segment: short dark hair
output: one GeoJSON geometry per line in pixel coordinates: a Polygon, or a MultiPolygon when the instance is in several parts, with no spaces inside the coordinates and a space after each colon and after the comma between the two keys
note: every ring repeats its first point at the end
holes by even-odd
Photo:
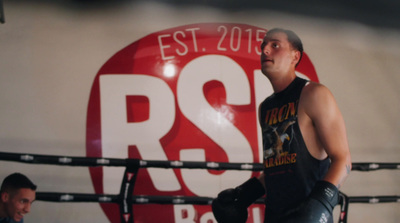
{"type": "Polygon", "coordinates": [[[297,34],[290,30],[279,28],[274,28],[267,31],[266,36],[271,35],[274,33],[281,32],[286,34],[288,39],[288,42],[291,44],[292,48],[300,52],[300,58],[296,66],[299,64],[302,58],[304,49],[303,50],[303,45],[301,40],[298,36],[297,34]]]}
{"type": "Polygon", "coordinates": [[[14,173],[12,174],[11,174],[4,179],[0,190],[1,193],[6,192],[10,193],[16,190],[24,188],[28,188],[35,191],[37,187],[29,178],[24,175],[20,173],[14,173]]]}

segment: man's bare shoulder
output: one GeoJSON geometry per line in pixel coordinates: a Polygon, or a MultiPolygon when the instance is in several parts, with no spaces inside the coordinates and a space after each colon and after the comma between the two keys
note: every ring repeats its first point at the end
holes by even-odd
{"type": "Polygon", "coordinates": [[[321,114],[321,112],[325,112],[330,109],[334,109],[336,107],[336,103],[334,97],[329,89],[324,85],[319,83],[313,82],[309,82],[303,89],[300,99],[300,105],[306,112],[309,116],[313,116],[321,114]]]}
{"type": "Polygon", "coordinates": [[[316,100],[318,101],[322,99],[328,99],[324,97],[327,97],[329,98],[334,96],[332,94],[330,91],[325,85],[315,82],[309,81],[304,87],[302,93],[302,97],[303,99],[312,100],[316,100]]]}
{"type": "Polygon", "coordinates": [[[304,86],[303,91],[303,93],[308,94],[314,95],[317,94],[325,94],[329,93],[330,95],[330,90],[324,85],[323,84],[311,81],[310,81],[304,86]]]}

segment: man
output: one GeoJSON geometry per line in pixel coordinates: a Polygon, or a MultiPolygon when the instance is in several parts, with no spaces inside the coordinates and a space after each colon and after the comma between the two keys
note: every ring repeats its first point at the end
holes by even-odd
{"type": "Polygon", "coordinates": [[[25,175],[18,173],[13,173],[5,178],[1,186],[0,195],[1,195],[0,206],[0,223],[22,223],[24,215],[30,212],[31,204],[35,199],[37,186],[30,181],[25,175]]]}
{"type": "Polygon", "coordinates": [[[339,189],[351,170],[351,161],[344,121],[333,96],[329,90],[323,85],[305,80],[296,76],[295,69],[302,57],[303,49],[301,41],[294,32],[282,29],[272,29],[267,32],[261,47],[261,70],[271,83],[274,93],[262,102],[259,107],[259,119],[262,130],[264,157],[264,170],[259,178],[252,178],[236,188],[222,191],[214,201],[212,206],[214,215],[218,222],[246,222],[247,216],[247,207],[260,197],[265,194],[265,223],[333,223],[332,212],[334,207],[338,202],[339,189]]]}

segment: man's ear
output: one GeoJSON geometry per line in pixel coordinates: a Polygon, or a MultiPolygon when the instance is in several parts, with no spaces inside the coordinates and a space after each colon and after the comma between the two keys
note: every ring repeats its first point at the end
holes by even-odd
{"type": "Polygon", "coordinates": [[[301,55],[300,51],[295,50],[291,51],[293,52],[292,56],[293,54],[293,59],[292,63],[296,64],[295,65],[299,62],[301,55]]]}
{"type": "Polygon", "coordinates": [[[3,202],[7,202],[9,199],[9,193],[5,192],[2,192],[1,195],[1,201],[3,202]]]}

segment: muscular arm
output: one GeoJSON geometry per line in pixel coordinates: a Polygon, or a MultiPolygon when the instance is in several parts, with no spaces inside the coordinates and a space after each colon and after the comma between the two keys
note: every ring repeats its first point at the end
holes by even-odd
{"type": "Polygon", "coordinates": [[[351,161],[345,125],[342,115],[331,92],[325,86],[315,83],[311,83],[305,87],[301,97],[301,106],[307,117],[310,127],[314,133],[313,137],[317,139],[308,138],[308,142],[311,142],[311,153],[320,157],[326,154],[331,158],[331,165],[324,179],[340,188],[340,187],[350,172],[351,168],[351,161]]]}

